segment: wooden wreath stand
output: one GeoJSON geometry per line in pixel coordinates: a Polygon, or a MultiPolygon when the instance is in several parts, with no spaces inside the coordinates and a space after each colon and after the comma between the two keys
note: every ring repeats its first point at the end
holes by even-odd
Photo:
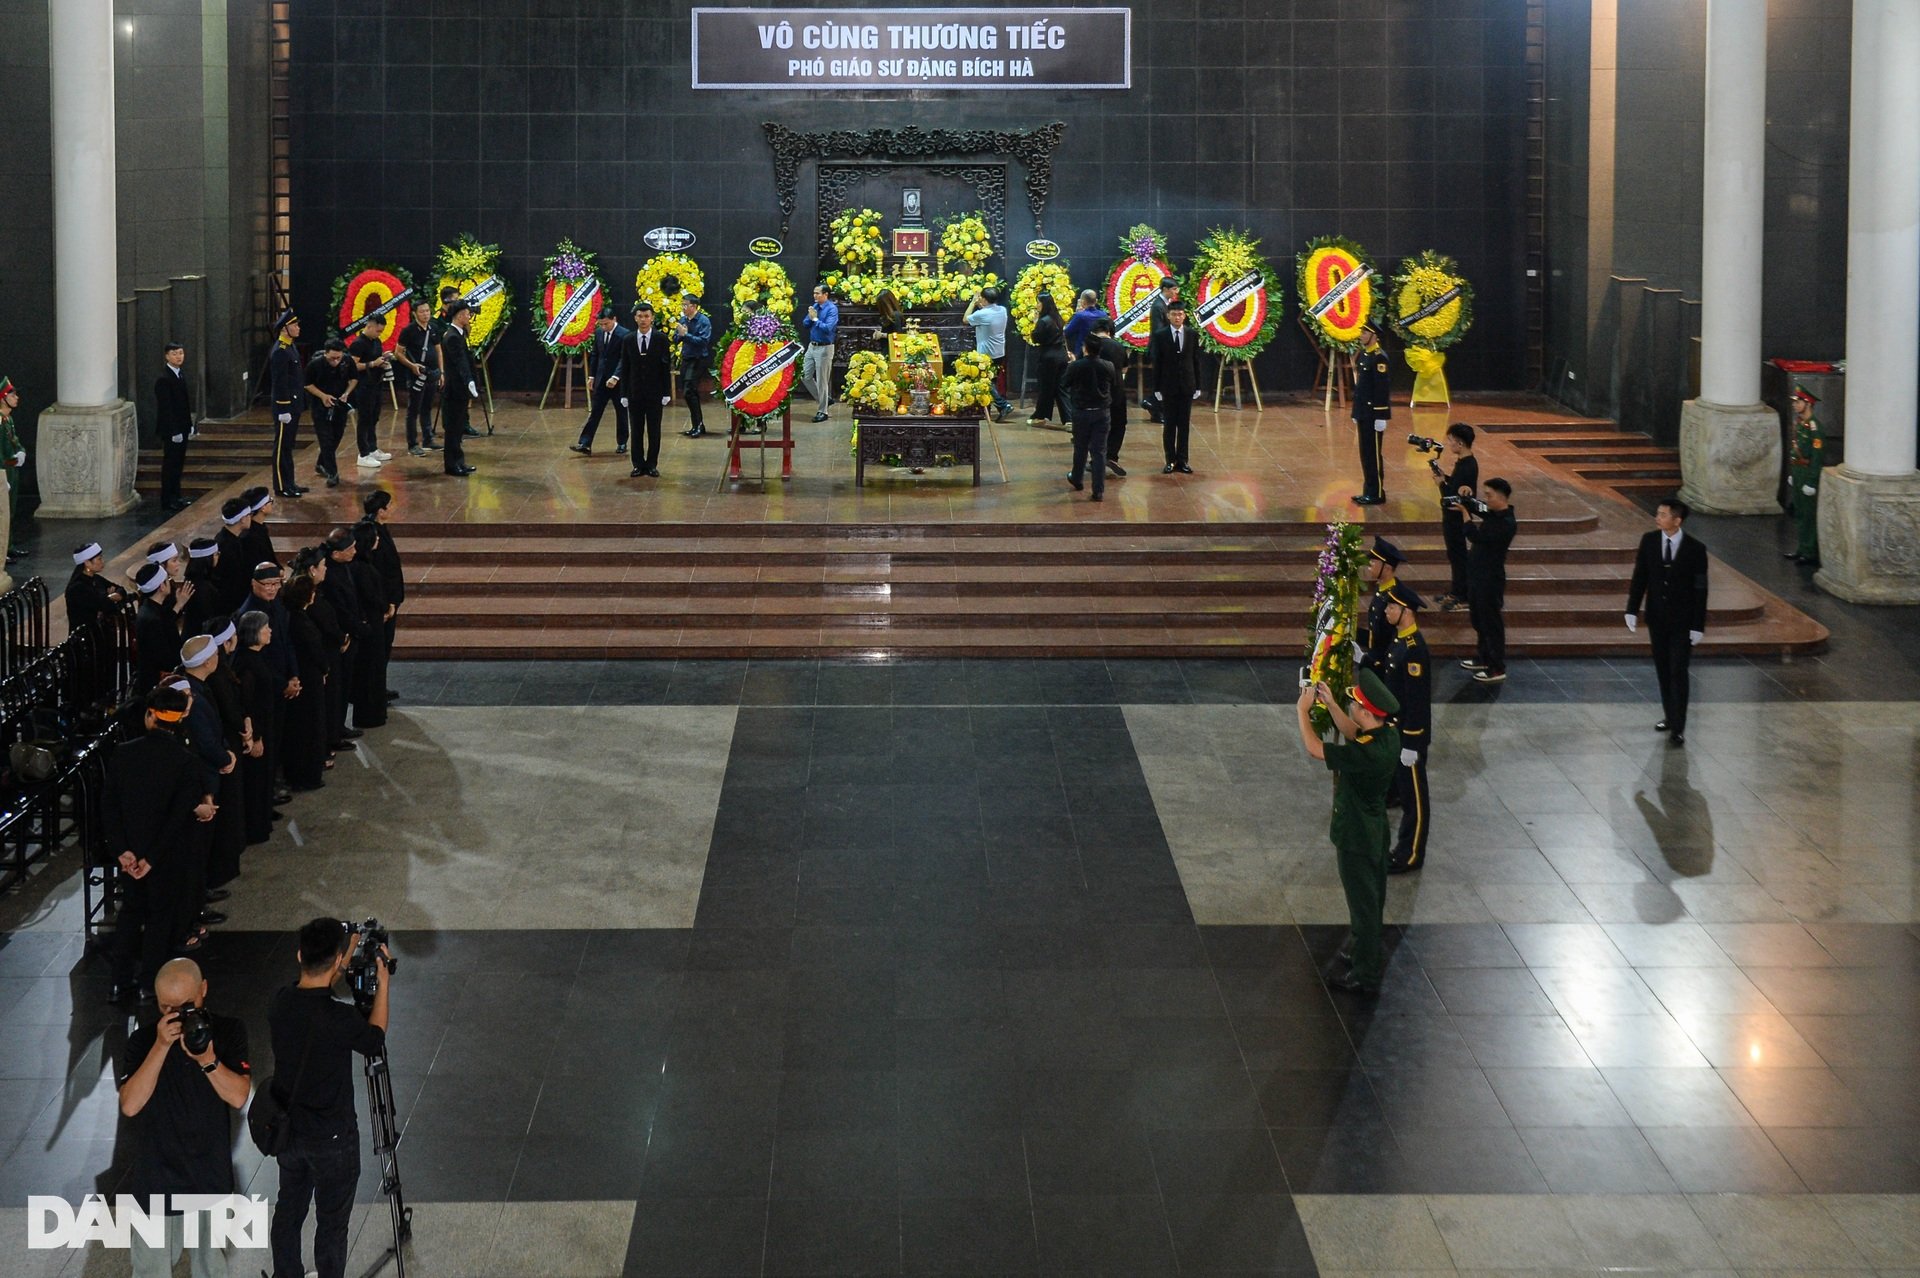
{"type": "Polygon", "coordinates": [[[745,438],[745,428],[750,422],[746,416],[730,408],[728,461],[724,482],[740,482],[742,478],[741,453],[743,449],[759,450],[760,463],[758,481],[764,484],[767,478],[765,450],[776,449],[781,453],[781,481],[791,480],[793,474],[792,461],[793,441],[791,399],[780,410],[780,438],[776,441],[765,434],[750,438],[745,438]]]}
{"type": "Polygon", "coordinates": [[[544,412],[556,379],[564,371],[562,382],[563,394],[563,408],[571,410],[575,384],[575,371],[580,371],[584,383],[586,366],[584,353],[554,355],[552,368],[539,407],[544,412]]]}
{"type": "Polygon", "coordinates": [[[497,347],[497,338],[477,356],[479,380],[484,390],[482,401],[483,414],[486,425],[486,434],[490,436],[494,434],[493,406],[493,394],[491,384],[489,362],[492,354],[497,347]]]}
{"type": "Polygon", "coordinates": [[[1317,365],[1310,393],[1323,393],[1323,408],[1329,411],[1336,401],[1343,409],[1347,403],[1347,389],[1356,377],[1355,361],[1351,355],[1335,351],[1330,354],[1303,315],[1296,319],[1316,356],[1317,365]]]}
{"type": "Polygon", "coordinates": [[[1221,358],[1217,362],[1216,386],[1212,409],[1217,413],[1220,408],[1226,383],[1230,372],[1236,409],[1245,408],[1242,397],[1243,379],[1250,388],[1257,412],[1264,410],[1258,381],[1250,360],[1221,358]]]}

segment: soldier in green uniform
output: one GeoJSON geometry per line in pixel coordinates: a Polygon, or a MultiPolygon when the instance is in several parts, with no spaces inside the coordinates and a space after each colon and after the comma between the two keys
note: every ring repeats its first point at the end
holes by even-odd
{"type": "Polygon", "coordinates": [[[8,488],[11,532],[5,558],[7,563],[14,563],[25,557],[24,537],[17,534],[21,524],[21,504],[20,489],[22,470],[26,461],[24,446],[12,417],[20,402],[19,392],[9,377],[0,375],[0,466],[4,466],[8,488]]]}
{"type": "Polygon", "coordinates": [[[1389,875],[1416,870],[1422,867],[1430,830],[1431,810],[1426,767],[1431,740],[1431,659],[1427,643],[1418,626],[1417,613],[1426,603],[1409,585],[1397,582],[1381,591],[1386,603],[1384,621],[1393,634],[1380,672],[1389,691],[1400,704],[1395,723],[1401,736],[1397,788],[1403,812],[1398,835],[1389,860],[1389,875]]]}
{"type": "Polygon", "coordinates": [[[1789,472],[1789,497],[1798,532],[1797,547],[1784,556],[1804,565],[1819,566],[1817,520],[1818,494],[1824,462],[1824,437],[1820,424],[1812,414],[1818,398],[1797,383],[1793,392],[1795,424],[1789,472]]]}
{"type": "Polygon", "coordinates": [[[1324,682],[1303,689],[1297,704],[1298,723],[1305,750],[1334,773],[1334,797],[1329,834],[1336,850],[1337,867],[1349,908],[1351,936],[1350,967],[1328,971],[1330,986],[1361,994],[1377,993],[1384,973],[1383,915],[1389,852],[1388,826],[1384,801],[1399,766],[1400,734],[1388,724],[1400,705],[1373,670],[1359,670],[1347,707],[1343,711],[1324,682]],[[1317,736],[1309,716],[1316,701],[1325,706],[1342,741],[1326,744],[1317,736]]]}

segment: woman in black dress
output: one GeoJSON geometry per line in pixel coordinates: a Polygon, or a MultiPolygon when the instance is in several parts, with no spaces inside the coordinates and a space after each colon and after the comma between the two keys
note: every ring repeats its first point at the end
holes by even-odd
{"type": "Polygon", "coordinates": [[[328,663],[327,647],[312,612],[317,593],[311,576],[295,574],[283,593],[281,602],[286,606],[301,687],[300,694],[286,702],[283,720],[282,766],[289,787],[296,792],[321,789],[328,756],[325,728],[328,663]]]}
{"type": "Polygon", "coordinates": [[[275,721],[280,714],[286,682],[260,654],[274,637],[266,612],[248,611],[237,620],[237,644],[227,664],[240,684],[250,735],[247,748],[239,757],[246,813],[245,822],[247,844],[254,845],[266,842],[272,833],[272,802],[275,767],[282,764],[283,745],[275,721]]]}
{"type": "MultiPolygon", "coordinates": [[[[357,548],[356,557],[345,567],[350,571],[369,631],[359,646],[358,658],[353,664],[351,696],[354,726],[361,730],[384,726],[387,720],[386,681],[389,655],[386,624],[392,608],[387,581],[375,557],[384,538],[384,530],[374,522],[363,520],[355,524],[352,530],[357,548]]],[[[339,572],[342,566],[336,561],[331,571],[339,572]]]]}
{"type": "Polygon", "coordinates": [[[1071,426],[1067,404],[1058,389],[1059,379],[1069,361],[1064,335],[1064,327],[1057,304],[1051,294],[1042,292],[1038,298],[1038,315],[1029,344],[1034,348],[1036,361],[1036,404],[1034,415],[1028,419],[1028,426],[1050,426],[1056,407],[1063,426],[1071,426]]]}

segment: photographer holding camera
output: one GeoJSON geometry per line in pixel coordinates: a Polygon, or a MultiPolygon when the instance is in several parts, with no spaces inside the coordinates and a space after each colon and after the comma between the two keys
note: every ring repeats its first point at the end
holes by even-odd
{"type": "Polygon", "coordinates": [[[349,1220],[360,1170],[360,1138],[354,1100],[353,1055],[374,1056],[384,1052],[393,961],[383,944],[370,965],[374,986],[367,1014],[334,997],[333,990],[347,972],[360,940],[359,932],[339,920],[320,917],[301,928],[298,941],[299,981],[275,994],[267,1014],[276,1067],[274,1092],[285,1108],[290,1137],[288,1147],[276,1155],[281,1180],[270,1229],[275,1278],[302,1278],[301,1233],[310,1201],[316,1213],[315,1268],[320,1278],[342,1278],[347,1257],[349,1220]]]}
{"type": "Polygon", "coordinates": [[[1485,499],[1460,498],[1460,508],[1466,523],[1462,530],[1469,544],[1467,582],[1470,617],[1478,639],[1476,657],[1460,663],[1477,682],[1491,684],[1505,681],[1504,593],[1506,556],[1517,530],[1517,519],[1510,506],[1511,487],[1503,478],[1494,477],[1485,482],[1485,499]]]}
{"type": "MultiPolygon", "coordinates": [[[[207,984],[194,961],[178,957],[163,965],[155,982],[159,1016],[157,1023],[136,1030],[126,1044],[118,1086],[120,1111],[129,1119],[136,1151],[124,1192],[148,1206],[153,1196],[228,1195],[236,1190],[231,1153],[231,1114],[245,1107],[250,1093],[247,1033],[243,1022],[206,1011],[207,984]]],[[[133,1278],[167,1278],[185,1245],[184,1217],[168,1203],[165,1245],[149,1246],[136,1231],[131,1237],[133,1278]]],[[[228,1270],[224,1252],[207,1245],[205,1232],[189,1253],[194,1278],[224,1278],[228,1270]]]]}
{"type": "Polygon", "coordinates": [[[1455,611],[1466,605],[1468,557],[1464,517],[1460,508],[1461,499],[1477,497],[1478,463],[1473,454],[1475,430],[1464,422],[1449,425],[1444,443],[1412,435],[1408,442],[1430,454],[1427,463],[1439,489],[1443,538],[1450,567],[1450,590],[1436,602],[1443,611],[1455,611]],[[1445,458],[1448,466],[1443,468],[1441,457],[1445,458]]]}

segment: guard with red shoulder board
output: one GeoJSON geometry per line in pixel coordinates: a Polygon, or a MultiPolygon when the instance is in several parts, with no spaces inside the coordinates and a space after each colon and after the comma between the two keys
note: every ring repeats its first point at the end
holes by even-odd
{"type": "Polygon", "coordinates": [[[1382,590],[1385,623],[1392,633],[1382,671],[1383,681],[1400,704],[1394,721],[1400,732],[1399,768],[1396,779],[1403,815],[1387,868],[1390,874],[1416,870],[1422,867],[1430,831],[1431,813],[1427,773],[1427,758],[1431,742],[1431,659],[1427,642],[1418,625],[1418,613],[1426,603],[1412,587],[1398,581],[1382,590]]]}
{"type": "Polygon", "coordinates": [[[1818,566],[1820,561],[1818,544],[1817,511],[1821,473],[1825,465],[1823,431],[1813,412],[1819,399],[1797,382],[1793,391],[1794,427],[1789,469],[1789,504],[1794,516],[1798,534],[1796,547],[1784,556],[1803,565],[1818,566]]]}

